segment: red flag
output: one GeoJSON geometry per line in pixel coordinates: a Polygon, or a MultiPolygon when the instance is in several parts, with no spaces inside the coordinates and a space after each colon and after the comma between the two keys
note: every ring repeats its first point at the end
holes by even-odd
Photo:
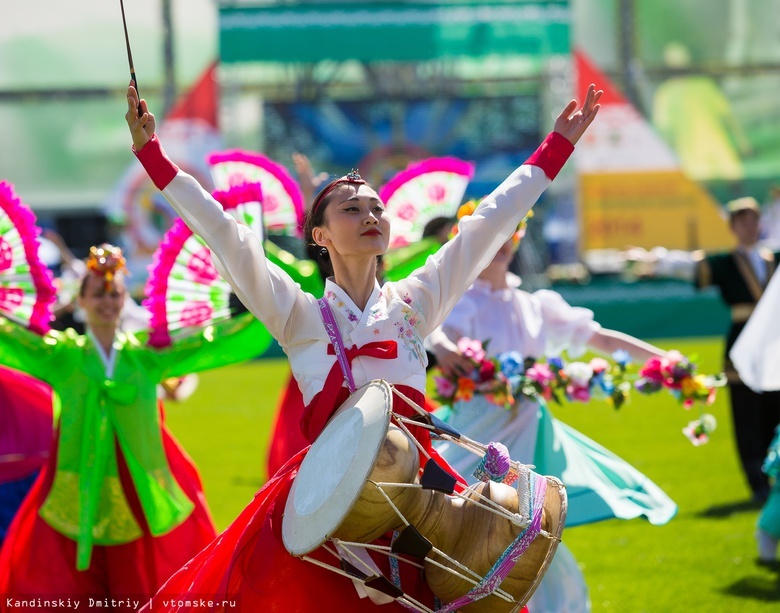
{"type": "Polygon", "coordinates": [[[183,119],[191,121],[201,120],[218,131],[218,102],[219,92],[216,74],[218,62],[214,61],[203,73],[185,96],[176,103],[166,116],[165,121],[183,119]]]}

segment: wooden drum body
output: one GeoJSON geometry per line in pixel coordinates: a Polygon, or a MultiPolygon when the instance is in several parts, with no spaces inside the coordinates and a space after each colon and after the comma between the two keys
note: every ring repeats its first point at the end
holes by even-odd
{"type": "MultiPolygon", "coordinates": [[[[502,483],[482,482],[467,488],[457,496],[420,487],[420,470],[418,448],[406,431],[390,422],[393,390],[383,381],[374,381],[359,390],[342,406],[310,450],[293,485],[285,512],[283,535],[287,549],[295,555],[304,555],[328,540],[344,543],[371,543],[389,531],[403,531],[409,524],[432,545],[423,562],[427,584],[442,602],[450,603],[466,595],[494,566],[526,528],[529,520],[523,521],[520,488],[502,483]],[[490,510],[490,500],[501,508],[501,514],[490,510]]],[[[536,535],[500,584],[501,591],[510,595],[510,600],[492,593],[457,609],[472,612],[517,611],[527,602],[550,563],[562,533],[566,511],[566,491],[557,479],[547,477],[541,513],[541,532],[536,535]]],[[[517,482],[529,487],[522,477],[517,482]]]]}

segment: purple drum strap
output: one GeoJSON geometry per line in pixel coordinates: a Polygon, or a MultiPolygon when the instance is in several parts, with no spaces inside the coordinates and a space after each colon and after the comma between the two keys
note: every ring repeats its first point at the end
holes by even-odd
{"type": "Polygon", "coordinates": [[[446,605],[440,609],[439,613],[449,613],[489,595],[497,589],[514,567],[541,530],[541,524],[544,500],[546,495],[547,481],[545,477],[533,473],[534,480],[533,485],[534,492],[532,516],[531,524],[511,543],[480,583],[473,588],[465,595],[446,605]]]}
{"type": "Polygon", "coordinates": [[[318,300],[321,317],[329,337],[350,393],[355,393],[356,387],[350,365],[346,355],[346,352],[341,333],[327,299],[324,297],[318,300]]]}

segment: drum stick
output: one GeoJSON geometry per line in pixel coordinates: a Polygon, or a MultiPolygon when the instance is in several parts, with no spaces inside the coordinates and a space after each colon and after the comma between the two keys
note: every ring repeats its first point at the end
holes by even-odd
{"type": "Polygon", "coordinates": [[[120,0],[120,6],[122,17],[124,33],[130,73],[131,77],[131,82],[134,87],[135,88],[139,98],[138,111],[138,116],[141,117],[142,113],[140,102],[140,93],[138,89],[137,81],[133,63],[132,55],[130,46],[125,14],[123,0],[120,0]]]}

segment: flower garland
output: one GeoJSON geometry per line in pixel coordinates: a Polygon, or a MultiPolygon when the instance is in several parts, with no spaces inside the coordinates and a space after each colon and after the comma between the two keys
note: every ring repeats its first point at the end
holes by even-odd
{"type": "MultiPolygon", "coordinates": [[[[707,406],[714,402],[718,387],[725,385],[725,377],[698,375],[695,362],[676,351],[671,351],[663,357],[650,357],[638,371],[632,364],[627,352],[620,350],[613,354],[612,361],[599,357],[592,358],[589,362],[579,361],[566,362],[558,357],[540,361],[529,359],[514,351],[491,356],[487,352],[488,343],[463,337],[456,343],[460,353],[471,361],[475,367],[467,376],[448,376],[439,369],[433,379],[438,400],[447,404],[471,400],[475,394],[482,394],[491,403],[508,408],[513,407],[516,398],[524,396],[535,401],[553,401],[560,404],[563,398],[571,402],[588,402],[592,399],[605,400],[618,409],[629,400],[632,391],[643,394],[652,394],[666,388],[688,410],[696,404],[707,406]]],[[[714,416],[702,412],[698,419],[691,421],[682,431],[695,446],[706,443],[717,425],[714,416]]]]}
{"type": "Polygon", "coordinates": [[[514,404],[513,381],[509,378],[523,372],[521,359],[519,370],[511,361],[515,352],[497,357],[489,357],[486,350],[488,343],[483,344],[479,341],[463,337],[457,343],[458,351],[475,365],[469,376],[447,376],[438,368],[440,374],[433,377],[436,388],[436,394],[439,400],[449,404],[460,401],[470,401],[475,393],[483,395],[492,403],[509,408],[514,404]]]}

